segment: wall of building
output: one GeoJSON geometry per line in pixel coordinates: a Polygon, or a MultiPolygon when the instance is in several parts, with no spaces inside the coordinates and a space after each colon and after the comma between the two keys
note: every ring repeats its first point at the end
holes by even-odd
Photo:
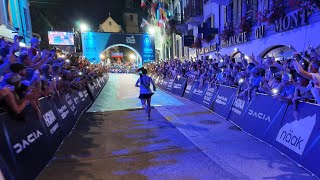
{"type": "Polygon", "coordinates": [[[20,36],[24,36],[24,38],[23,42],[25,42],[28,46],[30,41],[32,37],[32,30],[30,14],[29,9],[29,5],[28,0],[0,0],[1,15],[0,18],[0,36],[2,36],[9,40],[13,40],[14,35],[11,31],[15,31],[14,27],[19,28],[19,34],[20,36]]]}
{"type": "Polygon", "coordinates": [[[121,32],[122,30],[121,26],[120,26],[110,17],[108,18],[106,18],[108,19],[104,21],[100,26],[100,31],[105,32],[121,32]]]}

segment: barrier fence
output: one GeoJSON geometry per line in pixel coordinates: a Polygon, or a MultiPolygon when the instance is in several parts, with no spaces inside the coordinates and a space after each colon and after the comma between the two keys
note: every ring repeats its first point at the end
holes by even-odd
{"type": "Polygon", "coordinates": [[[169,79],[162,76],[153,75],[156,85],[163,90],[180,96],[200,104],[232,122],[238,126],[244,131],[274,147],[305,168],[320,178],[320,167],[317,162],[320,162],[320,105],[300,102],[298,106],[298,113],[294,112],[293,107],[270,96],[261,94],[257,94],[251,101],[237,96],[237,89],[230,87],[221,85],[205,84],[201,85],[198,81],[190,82],[183,78],[169,79]],[[164,82],[173,82],[173,87],[170,83],[166,83],[169,87],[164,86],[164,82]]]}
{"type": "Polygon", "coordinates": [[[88,84],[86,89],[66,93],[59,96],[57,94],[40,99],[40,104],[41,114],[38,114],[33,108],[28,107],[24,110],[23,115],[24,116],[18,119],[7,113],[0,114],[0,167],[1,173],[7,180],[16,179],[35,179],[50,161],[66,136],[68,136],[77,122],[82,113],[92,104],[108,80],[108,76],[105,75],[96,79],[92,82],[88,84]]]}

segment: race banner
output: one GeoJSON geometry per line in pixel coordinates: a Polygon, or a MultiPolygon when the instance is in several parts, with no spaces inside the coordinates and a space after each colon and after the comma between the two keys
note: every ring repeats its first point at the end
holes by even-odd
{"type": "Polygon", "coordinates": [[[192,99],[193,91],[194,86],[196,82],[194,80],[193,82],[187,83],[185,91],[183,97],[188,99],[191,100],[192,99]]]}
{"type": "Polygon", "coordinates": [[[201,104],[205,107],[209,109],[211,109],[212,105],[218,91],[218,86],[216,86],[210,83],[211,84],[207,84],[207,88],[202,101],[201,104]]]}
{"type": "Polygon", "coordinates": [[[285,154],[306,168],[319,177],[320,177],[320,168],[317,162],[319,162],[320,160],[320,106],[315,104],[303,103],[298,104],[298,111],[294,111],[293,106],[289,106],[284,118],[276,132],[274,138],[272,145],[285,154]]]}
{"type": "Polygon", "coordinates": [[[171,78],[173,79],[169,79],[168,82],[168,84],[166,90],[166,91],[171,92],[172,92],[172,90],[175,79],[171,78]]]}
{"type": "Polygon", "coordinates": [[[234,99],[236,92],[236,90],[237,89],[226,86],[220,85],[216,96],[213,103],[212,110],[216,113],[225,118],[227,118],[228,115],[231,109],[232,103],[234,99]]]}
{"type": "Polygon", "coordinates": [[[176,78],[173,84],[172,91],[172,93],[180,96],[183,96],[184,94],[185,89],[187,84],[187,79],[183,78],[176,78]]]}
{"type": "Polygon", "coordinates": [[[191,100],[194,102],[201,104],[201,102],[202,102],[206,92],[208,85],[209,84],[201,84],[201,83],[197,81],[194,85],[194,87],[192,91],[192,96],[191,100]]]}

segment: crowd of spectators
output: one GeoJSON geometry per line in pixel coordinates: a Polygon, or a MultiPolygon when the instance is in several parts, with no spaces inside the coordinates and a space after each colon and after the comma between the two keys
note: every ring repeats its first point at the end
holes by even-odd
{"type": "Polygon", "coordinates": [[[104,66],[91,64],[83,57],[76,53],[63,53],[56,48],[40,50],[39,45],[40,41],[36,38],[31,38],[31,47],[20,47],[20,40],[19,36],[15,36],[13,42],[9,42],[0,37],[0,107],[1,111],[6,111],[13,114],[18,115],[22,113],[27,105],[30,105],[40,113],[39,98],[55,94],[60,97],[64,93],[85,88],[86,83],[91,82],[92,79],[102,75],[106,70],[104,66]]]}
{"type": "Polygon", "coordinates": [[[151,64],[149,65],[148,70],[164,77],[173,78],[180,77],[187,78],[189,83],[196,80],[200,81],[200,84],[207,83],[211,85],[221,84],[238,88],[238,97],[248,98],[249,100],[258,93],[262,93],[271,95],[280,100],[293,105],[296,109],[298,101],[302,101],[320,104],[320,56],[316,53],[316,49],[310,47],[306,52],[298,52],[290,46],[293,52],[291,57],[277,60],[273,57],[268,56],[264,58],[256,57],[252,54],[247,56],[239,51],[242,54],[238,60],[229,56],[216,53],[216,59],[200,60],[188,60],[182,61],[177,59],[173,60],[168,60],[164,62],[151,64]]]}

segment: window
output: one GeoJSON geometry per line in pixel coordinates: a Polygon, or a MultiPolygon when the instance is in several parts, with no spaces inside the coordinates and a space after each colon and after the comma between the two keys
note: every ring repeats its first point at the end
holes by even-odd
{"type": "Polygon", "coordinates": [[[112,26],[112,22],[110,20],[109,22],[109,26],[112,26]]]}
{"type": "Polygon", "coordinates": [[[133,15],[128,16],[130,17],[130,20],[132,23],[133,19],[133,15]]]}

